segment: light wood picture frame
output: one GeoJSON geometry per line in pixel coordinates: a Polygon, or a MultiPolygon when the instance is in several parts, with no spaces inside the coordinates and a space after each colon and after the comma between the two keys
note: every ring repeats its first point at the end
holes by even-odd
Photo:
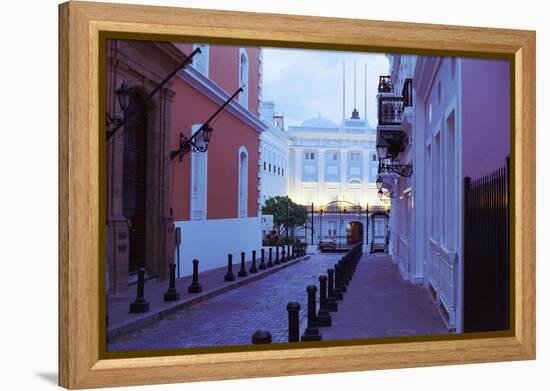
{"type": "Polygon", "coordinates": [[[535,65],[535,32],[532,31],[284,15],[70,1],[59,6],[59,385],[71,389],[322,373],[487,362],[535,359],[535,65]],[[101,218],[101,176],[103,171],[100,123],[104,109],[99,87],[101,42],[105,32],[151,40],[204,39],[229,43],[261,44],[275,46],[442,55],[507,56],[512,63],[511,74],[512,127],[511,186],[513,193],[511,209],[512,306],[512,329],[508,334],[491,335],[477,334],[451,339],[431,339],[358,344],[316,346],[176,355],[157,355],[148,357],[102,358],[100,346],[105,336],[101,303],[104,298],[104,278],[101,272],[105,244],[101,218]]]}

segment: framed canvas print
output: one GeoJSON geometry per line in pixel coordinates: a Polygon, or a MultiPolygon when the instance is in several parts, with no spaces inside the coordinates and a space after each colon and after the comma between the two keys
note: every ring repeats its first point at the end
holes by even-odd
{"type": "Polygon", "coordinates": [[[528,359],[535,358],[535,32],[527,31],[81,2],[60,4],[60,386],[83,388],[528,359]]]}

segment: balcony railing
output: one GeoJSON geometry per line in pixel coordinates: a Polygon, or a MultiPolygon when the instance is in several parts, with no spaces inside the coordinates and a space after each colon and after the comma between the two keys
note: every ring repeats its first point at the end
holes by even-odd
{"type": "Polygon", "coordinates": [[[404,105],[403,97],[391,96],[379,96],[378,107],[378,125],[400,125],[402,120],[404,105]]]}

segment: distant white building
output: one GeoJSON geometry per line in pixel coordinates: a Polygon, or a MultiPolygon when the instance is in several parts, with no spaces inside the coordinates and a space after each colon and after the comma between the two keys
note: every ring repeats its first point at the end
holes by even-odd
{"type": "Polygon", "coordinates": [[[269,125],[268,130],[263,132],[260,137],[260,159],[259,163],[260,183],[260,204],[264,205],[266,200],[272,197],[279,196],[285,196],[288,194],[289,172],[288,167],[290,140],[284,129],[283,117],[281,113],[277,113],[274,108],[274,103],[270,102],[262,102],[260,106],[260,119],[269,125]]]}
{"type": "Polygon", "coordinates": [[[370,126],[366,119],[360,119],[358,111],[354,110],[352,118],[344,119],[340,125],[320,115],[306,120],[299,126],[290,126],[288,132],[291,143],[290,148],[289,168],[290,170],[289,195],[295,202],[306,205],[313,204],[317,206],[327,204],[332,201],[339,200],[347,201],[361,206],[382,204],[377,195],[376,183],[378,166],[375,144],[376,140],[376,129],[370,126]]]}
{"type": "Polygon", "coordinates": [[[296,236],[314,247],[320,242],[327,240],[336,242],[338,246],[347,246],[362,241],[366,252],[372,240],[372,224],[367,225],[366,210],[386,210],[386,205],[379,199],[376,184],[378,173],[378,157],[376,151],[376,129],[371,126],[366,118],[361,118],[356,106],[356,96],[354,96],[354,108],[349,118],[345,111],[345,87],[343,83],[342,120],[339,125],[320,114],[303,122],[296,126],[290,126],[285,130],[283,114],[276,112],[273,102],[262,102],[260,108],[260,117],[263,122],[269,125],[269,129],[261,134],[260,153],[260,203],[264,205],[266,199],[279,195],[287,195],[296,203],[307,206],[311,217],[311,207],[313,203],[313,225],[310,216],[305,225],[296,229],[296,236]]]}

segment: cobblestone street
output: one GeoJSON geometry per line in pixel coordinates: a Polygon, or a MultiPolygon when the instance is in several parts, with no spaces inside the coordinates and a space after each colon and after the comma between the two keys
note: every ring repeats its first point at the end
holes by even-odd
{"type": "MultiPolygon", "coordinates": [[[[215,346],[250,345],[252,333],[259,329],[271,331],[273,343],[285,343],[288,339],[288,317],[286,305],[290,300],[300,302],[300,335],[305,331],[307,320],[307,285],[318,285],[318,277],[323,274],[339,260],[342,254],[317,254],[306,260],[298,263],[276,273],[187,308],[178,311],[155,323],[113,339],[107,345],[107,351],[149,350],[215,346]]],[[[324,340],[341,340],[357,338],[372,338],[414,335],[430,335],[447,333],[446,328],[430,299],[427,291],[422,285],[414,285],[401,279],[396,265],[384,254],[364,254],[359,263],[354,277],[343,300],[339,302],[339,311],[332,314],[333,326],[320,329],[324,340]]]]}
{"type": "Polygon", "coordinates": [[[270,330],[274,343],[287,342],[288,328],[288,317],[286,306],[289,301],[297,301],[301,304],[300,319],[300,328],[301,334],[306,326],[307,295],[306,290],[307,285],[318,285],[318,277],[339,260],[342,254],[318,254],[305,261],[300,262],[276,273],[175,313],[149,326],[114,339],[107,344],[107,351],[122,351],[234,345],[250,344],[252,334],[259,329],[270,330]]]}

